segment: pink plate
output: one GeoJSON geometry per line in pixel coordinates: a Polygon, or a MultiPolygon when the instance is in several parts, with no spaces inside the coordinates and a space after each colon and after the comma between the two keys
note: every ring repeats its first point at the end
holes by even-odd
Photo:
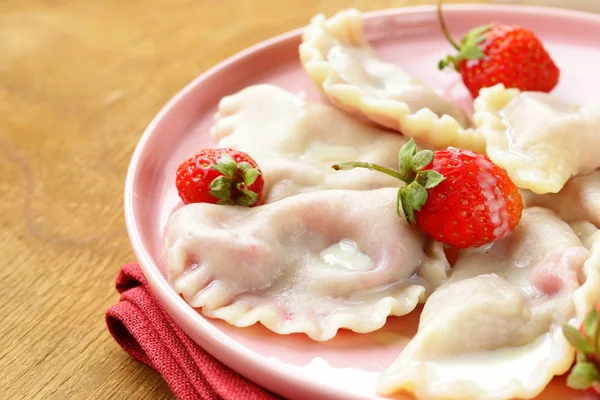
{"type": "MultiPolygon", "coordinates": [[[[301,31],[297,30],[260,44],[222,63],[189,84],[166,105],[147,128],[134,153],[128,173],[125,191],[125,212],[128,231],[137,258],[151,286],[166,309],[175,320],[195,341],[228,366],[272,391],[292,399],[376,399],[375,383],[379,373],[395,359],[402,349],[407,336],[411,336],[418,314],[402,319],[393,317],[380,332],[362,335],[344,331],[331,341],[323,343],[314,342],[299,334],[279,336],[259,326],[236,328],[219,321],[206,319],[182,300],[171,288],[165,278],[163,235],[168,217],[179,202],[174,183],[175,172],[179,163],[199,149],[211,145],[208,131],[220,99],[247,86],[259,83],[272,83],[311,100],[320,101],[318,95],[299,64],[298,55],[301,31]]],[[[600,65],[600,16],[570,11],[528,7],[479,5],[447,6],[446,14],[455,37],[459,37],[472,26],[493,21],[527,26],[541,37],[562,71],[561,83],[554,92],[558,97],[577,103],[583,103],[595,98],[600,91],[598,72],[600,65]]],[[[384,60],[399,64],[444,94],[455,99],[467,109],[471,108],[468,93],[455,73],[436,71],[437,60],[450,50],[440,33],[434,7],[419,7],[389,10],[367,14],[365,19],[370,41],[384,60]]],[[[566,391],[563,383],[555,381],[540,399],[583,399],[590,395],[566,391]]]]}

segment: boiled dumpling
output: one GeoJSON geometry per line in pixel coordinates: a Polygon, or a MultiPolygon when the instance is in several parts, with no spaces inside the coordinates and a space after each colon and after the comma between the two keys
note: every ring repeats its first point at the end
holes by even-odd
{"type": "Polygon", "coordinates": [[[241,328],[259,322],[278,334],[303,332],[313,339],[320,341],[331,339],[341,327],[364,333],[381,328],[389,315],[406,315],[435,288],[418,273],[424,269],[428,276],[441,277],[449,267],[440,243],[428,241],[418,229],[396,215],[395,205],[396,189],[385,188],[371,191],[352,191],[332,190],[302,194],[252,209],[235,206],[220,206],[208,204],[189,204],[175,212],[169,220],[167,232],[168,278],[177,292],[193,307],[201,309],[206,316],[222,319],[241,328]]]}
{"type": "Polygon", "coordinates": [[[314,83],[334,105],[352,114],[361,116],[402,133],[434,148],[444,148],[452,146],[479,151],[484,149],[484,138],[469,128],[469,122],[460,108],[452,102],[441,97],[432,89],[398,66],[381,61],[365,39],[362,15],[358,10],[351,9],[341,12],[329,19],[321,14],[314,17],[304,31],[303,41],[299,49],[301,61],[308,75],[314,83]]]}
{"type": "Polygon", "coordinates": [[[570,322],[578,326],[592,306],[600,300],[600,236],[596,235],[593,248],[589,249],[583,245],[570,227],[549,210],[538,208],[529,208],[524,211],[521,223],[510,236],[487,248],[463,250],[456,261],[451,277],[428,299],[421,316],[418,332],[399,357],[382,375],[378,383],[378,391],[384,395],[402,391],[412,392],[420,399],[501,400],[518,398],[529,399],[540,394],[553,377],[568,372],[574,358],[574,351],[562,334],[561,324],[570,322]]]}
{"type": "Polygon", "coordinates": [[[551,209],[558,213],[561,218],[570,223],[574,222],[587,221],[600,228],[600,171],[595,171],[590,173],[576,176],[570,179],[559,193],[551,193],[540,195],[530,192],[525,192],[523,197],[527,206],[539,206],[551,209]]]}
{"type": "Polygon", "coordinates": [[[568,104],[546,93],[522,92],[516,89],[506,89],[502,84],[483,90],[475,103],[476,112],[475,119],[479,132],[485,136],[487,154],[492,161],[507,171],[509,175],[516,185],[539,194],[559,192],[568,180],[574,175],[592,171],[600,167],[600,102],[582,107],[568,104]]]}
{"type": "Polygon", "coordinates": [[[336,163],[348,161],[360,161],[371,162],[397,169],[398,151],[408,141],[399,135],[381,130],[354,119],[333,107],[304,101],[291,93],[272,85],[258,85],[249,87],[237,93],[222,99],[216,121],[211,132],[217,147],[230,147],[249,153],[257,162],[262,170],[265,181],[263,197],[267,204],[299,193],[317,190],[332,189],[343,189],[362,190],[399,186],[401,182],[384,174],[363,169],[350,171],[335,171],[330,167],[336,163]]]}

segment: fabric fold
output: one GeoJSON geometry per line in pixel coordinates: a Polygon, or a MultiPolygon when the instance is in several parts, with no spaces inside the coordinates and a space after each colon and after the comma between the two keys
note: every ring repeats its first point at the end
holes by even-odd
{"type": "Polygon", "coordinates": [[[137,264],[129,264],[122,267],[116,279],[116,287],[121,296],[119,302],[108,309],[106,313],[106,323],[109,331],[116,341],[129,355],[159,372],[177,398],[183,400],[201,399],[206,400],[220,399],[227,400],[270,400],[279,398],[233,371],[206,352],[179,328],[157,301],[137,264]]]}

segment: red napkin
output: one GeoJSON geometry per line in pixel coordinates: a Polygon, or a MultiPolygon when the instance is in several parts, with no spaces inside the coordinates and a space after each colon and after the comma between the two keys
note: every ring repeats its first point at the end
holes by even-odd
{"type": "Polygon", "coordinates": [[[106,324],[113,337],[128,354],[159,372],[178,399],[185,400],[199,399],[206,400],[218,399],[229,400],[271,400],[279,398],[246,379],[230,369],[210,355],[189,338],[173,321],[157,301],[137,264],[129,264],[122,267],[116,280],[117,291],[121,294],[119,302],[108,309],[106,313],[106,324]]]}

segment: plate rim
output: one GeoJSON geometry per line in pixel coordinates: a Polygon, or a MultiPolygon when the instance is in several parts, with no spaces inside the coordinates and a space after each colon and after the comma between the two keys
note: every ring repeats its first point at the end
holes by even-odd
{"type": "MultiPolygon", "coordinates": [[[[329,398],[337,398],[341,395],[348,399],[364,399],[328,385],[293,377],[282,371],[281,365],[269,361],[218,330],[176,293],[158,267],[141,237],[141,232],[136,225],[134,200],[136,196],[134,189],[139,178],[138,169],[140,161],[162,120],[189,94],[221,71],[234,66],[249,56],[274,46],[297,40],[301,37],[304,27],[300,27],[257,43],[227,58],[200,74],[181,89],[161,108],[144,130],[133,152],[127,170],[124,188],[124,214],[127,232],[135,258],[155,295],[167,313],[177,323],[178,317],[173,315],[177,311],[194,322],[194,326],[200,328],[195,334],[200,335],[205,342],[202,346],[204,350],[242,376],[246,376],[241,370],[240,365],[250,365],[256,370],[255,377],[261,375],[268,377],[260,380],[264,389],[272,391],[274,386],[264,385],[271,379],[276,379],[284,384],[299,387],[329,398]],[[235,364],[222,360],[225,358],[238,360],[235,364]]],[[[450,4],[443,7],[449,13],[465,14],[487,11],[520,12],[524,14],[532,14],[534,18],[555,17],[566,19],[586,20],[600,24],[600,14],[590,12],[552,7],[508,4],[479,4],[450,4]]],[[[434,5],[422,5],[384,9],[362,13],[364,20],[376,19],[385,17],[415,14],[430,14],[436,10],[434,5]]],[[[193,335],[188,334],[194,342],[198,342],[193,335]]]]}

